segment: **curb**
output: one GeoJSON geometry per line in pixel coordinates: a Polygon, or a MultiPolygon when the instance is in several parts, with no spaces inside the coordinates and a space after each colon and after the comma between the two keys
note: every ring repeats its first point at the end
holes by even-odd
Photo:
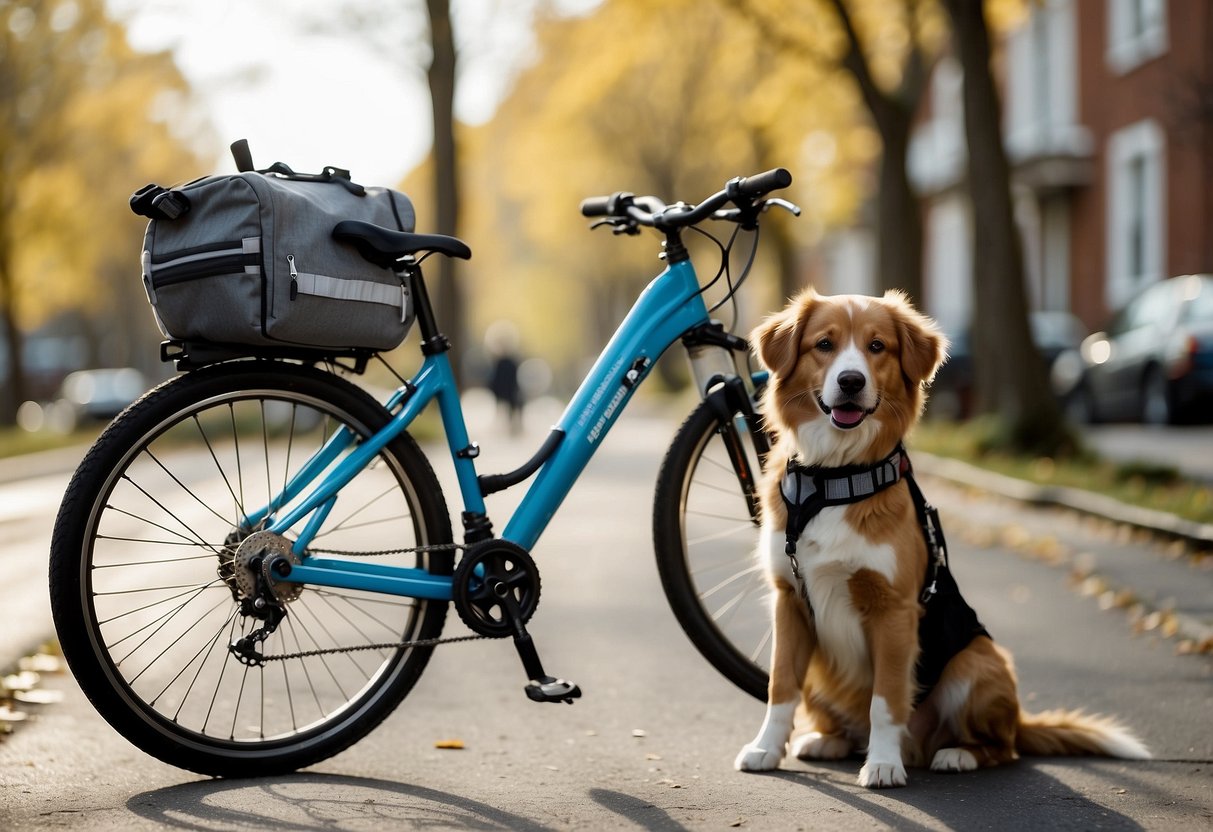
{"type": "Polygon", "coordinates": [[[63,447],[0,458],[0,484],[29,478],[32,471],[36,471],[38,475],[70,473],[75,470],[91,446],[90,442],[70,445],[63,447]]]}
{"type": "Polygon", "coordinates": [[[1213,524],[1190,521],[1168,513],[1130,505],[1106,496],[1075,488],[1060,486],[1043,486],[985,470],[958,460],[916,451],[911,454],[915,463],[923,473],[975,487],[1032,505],[1066,508],[1091,516],[1126,525],[1174,540],[1179,540],[1199,549],[1213,550],[1213,524]]]}
{"type": "MultiPolygon", "coordinates": [[[[1096,518],[1124,525],[1172,540],[1181,541],[1199,550],[1213,551],[1213,524],[1197,523],[1166,513],[1130,505],[1105,496],[1069,487],[1039,485],[982,469],[961,461],[917,451],[912,454],[915,466],[924,473],[1030,505],[1066,509],[1096,518]]],[[[1213,644],[1213,625],[1187,614],[1172,612],[1177,628],[1176,637],[1200,645],[1213,644]]]]}

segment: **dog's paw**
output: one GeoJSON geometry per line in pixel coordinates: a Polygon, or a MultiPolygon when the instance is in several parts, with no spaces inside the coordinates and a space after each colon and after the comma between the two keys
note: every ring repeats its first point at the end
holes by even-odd
{"type": "Polygon", "coordinates": [[[783,749],[767,749],[755,743],[750,743],[742,748],[735,760],[734,765],[737,770],[752,772],[776,770],[784,755],[783,749]]]}
{"type": "Polygon", "coordinates": [[[842,735],[834,734],[823,734],[819,732],[810,732],[796,738],[792,745],[792,752],[798,758],[804,760],[840,760],[845,758],[850,754],[853,747],[851,741],[842,735]]]}
{"type": "Polygon", "coordinates": [[[884,788],[905,786],[907,781],[906,774],[904,767],[900,762],[895,763],[868,761],[861,769],[858,778],[858,785],[867,788],[884,788]]]}
{"type": "Polygon", "coordinates": [[[969,751],[962,748],[944,748],[936,752],[930,765],[931,771],[946,772],[958,772],[971,771],[978,768],[977,758],[969,751]]]}

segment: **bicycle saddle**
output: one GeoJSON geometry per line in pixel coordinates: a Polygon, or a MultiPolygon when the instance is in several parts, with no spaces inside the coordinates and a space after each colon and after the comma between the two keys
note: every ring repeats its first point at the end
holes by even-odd
{"type": "Polygon", "coordinates": [[[455,237],[433,234],[419,234],[394,230],[363,221],[347,220],[339,222],[333,229],[332,235],[335,239],[355,245],[364,258],[377,265],[389,267],[404,256],[428,252],[470,260],[471,250],[465,243],[455,237]]]}

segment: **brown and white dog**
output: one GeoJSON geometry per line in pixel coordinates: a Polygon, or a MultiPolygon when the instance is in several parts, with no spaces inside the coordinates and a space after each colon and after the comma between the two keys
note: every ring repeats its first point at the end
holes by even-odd
{"type": "Polygon", "coordinates": [[[866,747],[866,759],[857,781],[864,787],[904,786],[906,765],[929,766],[935,771],[965,771],[1012,761],[1020,754],[1097,754],[1138,759],[1150,756],[1139,740],[1113,720],[1066,710],[1030,715],[1020,709],[1011,657],[983,633],[975,636],[947,662],[929,694],[919,689],[915,671],[919,653],[920,599],[929,553],[907,483],[903,479],[858,502],[821,508],[797,539],[784,539],[788,512],[780,488],[788,460],[824,468],[876,464],[890,455],[917,421],[925,400],[924,389],[946,356],[947,342],[933,322],[913,309],[900,292],[887,292],[883,297],[819,295],[810,289],[796,297],[787,309],[767,319],[754,333],[755,350],[771,374],[765,401],[765,416],[778,437],[762,487],[763,526],[759,551],[773,586],[774,629],[767,713],[757,736],[739,752],[734,765],[744,772],[776,769],[786,753],[799,703],[808,713],[804,732],[799,731],[790,751],[801,759],[837,760],[866,747]]]}

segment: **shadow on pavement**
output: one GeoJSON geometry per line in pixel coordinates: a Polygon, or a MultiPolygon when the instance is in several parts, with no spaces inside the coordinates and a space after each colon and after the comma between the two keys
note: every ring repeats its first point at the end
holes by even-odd
{"type": "Polygon", "coordinates": [[[464,828],[484,830],[522,830],[526,832],[551,832],[554,828],[478,801],[427,788],[377,779],[315,773],[304,773],[264,779],[196,781],[133,795],[126,804],[130,812],[169,828],[196,830],[271,828],[278,830],[311,830],[348,828],[351,823],[360,828],[464,828]]]}
{"type": "Polygon", "coordinates": [[[687,832],[688,828],[673,818],[666,812],[648,800],[621,792],[604,789],[591,789],[589,795],[597,804],[623,818],[650,832],[687,832]]]}
{"type": "MultiPolygon", "coordinates": [[[[192,830],[267,828],[297,831],[356,828],[452,828],[549,832],[557,828],[476,800],[428,788],[373,778],[305,772],[273,779],[202,780],[135,794],[125,803],[128,810],[163,827],[192,830]]],[[[854,784],[860,760],[836,763],[814,762],[812,770],[781,770],[761,775],[804,787],[809,793],[788,791],[789,801],[804,801],[803,821],[812,829],[822,822],[852,828],[858,816],[874,827],[917,832],[939,829],[1055,829],[1141,830],[1145,828],[1130,818],[1068,786],[1043,769],[1044,761],[1024,760],[1010,766],[957,775],[937,774],[918,769],[910,771],[911,784],[905,789],[865,791],[854,784]]],[[[639,828],[661,832],[685,832],[688,828],[651,799],[614,790],[595,788],[587,796],[601,807],[639,828]]],[[[1084,767],[1087,777],[1107,784],[1093,791],[1112,793],[1127,782],[1133,791],[1149,790],[1146,784],[1127,778],[1121,762],[1067,760],[1065,764],[1084,767]]],[[[761,826],[764,818],[750,808],[751,817],[737,823],[754,822],[761,826]]],[[[786,803],[776,808],[776,816],[788,808],[786,803]]]]}
{"type": "MultiPolygon", "coordinates": [[[[1042,761],[1033,757],[1010,765],[960,774],[939,774],[920,769],[909,769],[909,786],[899,789],[868,791],[857,787],[854,780],[863,761],[853,760],[836,763],[813,761],[813,771],[776,771],[766,775],[797,784],[867,816],[875,825],[905,832],[925,832],[943,826],[949,829],[1059,829],[1144,830],[1137,822],[1067,786],[1040,768],[1042,761]]],[[[1104,780],[1099,768],[1111,765],[1120,767],[1124,761],[1083,761],[1067,759],[1065,764],[1085,767],[1088,774],[1104,780]]],[[[1118,771],[1114,778],[1108,776],[1109,788],[1124,775],[1118,771]]]]}

